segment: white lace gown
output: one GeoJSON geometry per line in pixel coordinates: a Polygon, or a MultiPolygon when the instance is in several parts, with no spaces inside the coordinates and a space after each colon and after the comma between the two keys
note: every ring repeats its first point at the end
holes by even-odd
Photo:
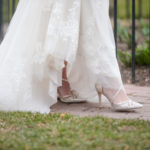
{"type": "Polygon", "coordinates": [[[101,86],[105,88],[113,89],[115,91],[114,95],[124,88],[123,87],[119,69],[115,54],[115,46],[113,34],[109,16],[109,0],[20,0],[16,11],[11,22],[6,35],[0,46],[0,111],[27,111],[45,113],[50,113],[50,107],[57,102],[57,87],[61,86],[62,82],[62,70],[64,66],[64,61],[68,61],[67,70],[68,79],[72,89],[81,97],[87,99],[91,99],[97,95],[96,86],[101,86]]]}

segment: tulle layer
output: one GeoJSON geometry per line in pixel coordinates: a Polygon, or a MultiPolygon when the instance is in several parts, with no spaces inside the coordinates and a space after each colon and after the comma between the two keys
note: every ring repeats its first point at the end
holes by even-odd
{"type": "Polygon", "coordinates": [[[96,87],[100,86],[113,89],[117,92],[122,88],[122,82],[115,54],[115,46],[112,29],[108,13],[109,9],[109,0],[40,0],[20,0],[14,16],[11,22],[7,33],[0,47],[0,110],[7,111],[27,111],[45,113],[50,113],[50,106],[57,102],[57,89],[62,83],[62,70],[64,66],[64,61],[67,61],[67,73],[69,82],[71,87],[77,94],[86,99],[91,99],[97,95],[96,87]]]}

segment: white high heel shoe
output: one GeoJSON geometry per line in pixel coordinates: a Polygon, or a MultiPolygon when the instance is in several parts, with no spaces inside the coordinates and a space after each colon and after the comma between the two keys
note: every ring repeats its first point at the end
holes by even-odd
{"type": "MultiPolygon", "coordinates": [[[[114,104],[116,103],[112,103],[109,99],[109,103],[110,102],[113,109],[113,110],[118,111],[131,111],[135,109],[138,109],[143,107],[143,105],[137,102],[135,102],[130,99],[129,100],[118,103],[114,104]]],[[[99,107],[101,110],[102,106],[102,99],[101,96],[102,98],[102,93],[103,89],[101,88],[98,89],[99,101],[99,107]]]]}
{"type": "Polygon", "coordinates": [[[61,102],[66,103],[82,103],[87,101],[85,99],[77,98],[73,95],[66,95],[68,96],[61,97],[59,96],[58,98],[61,102]]]}
{"type": "MultiPolygon", "coordinates": [[[[79,103],[86,102],[86,100],[81,98],[76,94],[73,92],[72,91],[72,95],[66,95],[62,97],[59,95],[59,91],[58,93],[59,97],[58,95],[58,100],[62,101],[60,102],[69,103],[79,103]]],[[[68,82],[66,79],[62,79],[63,81],[68,82]]]]}

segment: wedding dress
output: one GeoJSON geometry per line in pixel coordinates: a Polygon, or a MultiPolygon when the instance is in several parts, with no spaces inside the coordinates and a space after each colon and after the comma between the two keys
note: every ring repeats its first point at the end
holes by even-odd
{"type": "Polygon", "coordinates": [[[57,102],[57,89],[62,83],[62,70],[64,66],[64,61],[67,61],[67,73],[69,82],[72,90],[81,97],[87,99],[91,99],[97,95],[96,86],[102,85],[101,86],[108,89],[113,89],[115,97],[119,92],[124,90],[118,65],[115,54],[115,46],[113,34],[109,16],[109,0],[20,0],[17,8],[4,39],[0,46],[0,110],[5,111],[27,111],[45,113],[50,113],[50,107],[57,102]]]}

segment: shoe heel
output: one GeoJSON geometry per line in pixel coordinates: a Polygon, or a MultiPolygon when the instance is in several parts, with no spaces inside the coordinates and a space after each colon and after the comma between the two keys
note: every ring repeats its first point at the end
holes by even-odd
{"type": "Polygon", "coordinates": [[[102,93],[99,93],[99,108],[102,109],[103,108],[102,103],[102,93]]]}

